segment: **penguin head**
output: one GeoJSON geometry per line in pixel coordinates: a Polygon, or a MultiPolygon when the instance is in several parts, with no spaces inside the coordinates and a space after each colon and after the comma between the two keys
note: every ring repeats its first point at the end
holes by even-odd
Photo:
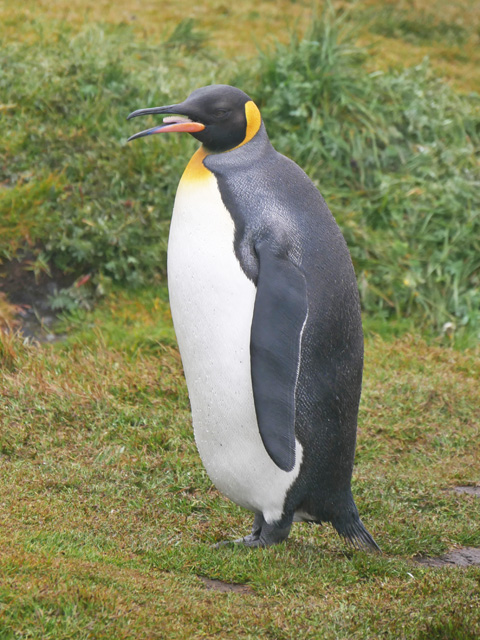
{"type": "Polygon", "coordinates": [[[248,95],[239,89],[228,85],[211,85],[194,90],[183,103],[166,106],[142,109],[130,113],[127,119],[143,115],[158,114],[167,115],[162,125],[151,128],[133,135],[128,140],[163,132],[188,132],[201,142],[206,149],[210,152],[216,153],[228,151],[243,144],[253,137],[260,128],[261,120],[260,112],[251,100],[248,95]]]}

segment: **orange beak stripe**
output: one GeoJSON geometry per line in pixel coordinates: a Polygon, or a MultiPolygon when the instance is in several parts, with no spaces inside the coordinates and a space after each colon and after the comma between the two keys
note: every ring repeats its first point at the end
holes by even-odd
{"type": "Polygon", "coordinates": [[[191,133],[195,132],[199,132],[205,129],[205,125],[201,123],[197,122],[180,122],[176,123],[168,124],[158,127],[158,131],[152,131],[152,133],[185,132],[191,133]]]}

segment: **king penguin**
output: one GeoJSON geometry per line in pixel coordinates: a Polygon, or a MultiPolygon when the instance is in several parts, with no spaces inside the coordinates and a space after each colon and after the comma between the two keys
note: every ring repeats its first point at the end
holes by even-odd
{"type": "Polygon", "coordinates": [[[152,114],[166,114],[162,124],[131,136],[129,140],[163,132],[188,132],[202,143],[184,170],[176,195],[169,236],[167,267],[171,310],[190,399],[195,440],[206,471],[216,487],[231,500],[254,513],[252,533],[234,542],[258,548],[282,542],[288,537],[293,521],[330,522],[340,535],[357,548],[379,549],[360,519],[351,489],[363,365],[363,337],[357,284],[347,245],[321,194],[300,167],[272,148],[257,105],[240,89],[226,85],[211,85],[196,90],[182,103],[133,111],[128,118],[152,114]]]}

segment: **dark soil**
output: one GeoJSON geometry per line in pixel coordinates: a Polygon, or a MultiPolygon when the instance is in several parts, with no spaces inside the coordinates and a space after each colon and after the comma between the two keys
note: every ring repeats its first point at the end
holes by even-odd
{"type": "MultiPolygon", "coordinates": [[[[480,549],[469,547],[463,547],[452,551],[442,556],[436,557],[422,557],[418,556],[413,559],[417,562],[424,565],[433,567],[458,566],[462,567],[471,566],[480,566],[480,549]]],[[[471,495],[480,497],[480,486],[457,486],[452,489],[455,493],[471,495]]]]}
{"type": "Polygon", "coordinates": [[[235,593],[251,594],[255,593],[251,587],[247,585],[235,583],[230,583],[219,580],[207,578],[202,576],[198,576],[202,581],[207,589],[217,591],[224,593],[237,592],[235,593]]]}
{"type": "Polygon", "coordinates": [[[480,566],[480,549],[469,547],[464,547],[462,548],[456,549],[442,556],[436,557],[419,557],[413,558],[417,563],[432,567],[448,567],[457,566],[461,567],[476,566],[480,566]]]}
{"type": "Polygon", "coordinates": [[[18,319],[19,327],[25,337],[34,338],[39,341],[52,341],[60,338],[53,333],[53,327],[57,318],[55,311],[51,308],[51,299],[62,289],[70,287],[77,277],[72,274],[67,275],[52,267],[49,275],[45,273],[41,273],[36,277],[32,271],[28,269],[29,263],[27,259],[22,261],[13,260],[0,266],[0,292],[4,293],[10,303],[19,307],[18,319]]]}
{"type": "Polygon", "coordinates": [[[463,494],[467,494],[476,496],[480,497],[480,486],[458,486],[453,489],[455,493],[463,494]]]}

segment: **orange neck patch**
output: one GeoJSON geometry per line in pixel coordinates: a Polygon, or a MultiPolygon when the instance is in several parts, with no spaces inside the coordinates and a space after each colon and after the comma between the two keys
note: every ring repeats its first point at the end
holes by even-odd
{"type": "Polygon", "coordinates": [[[183,174],[182,179],[192,180],[203,180],[213,174],[204,166],[203,162],[204,158],[209,154],[202,145],[193,155],[187,165],[183,174]]]}

